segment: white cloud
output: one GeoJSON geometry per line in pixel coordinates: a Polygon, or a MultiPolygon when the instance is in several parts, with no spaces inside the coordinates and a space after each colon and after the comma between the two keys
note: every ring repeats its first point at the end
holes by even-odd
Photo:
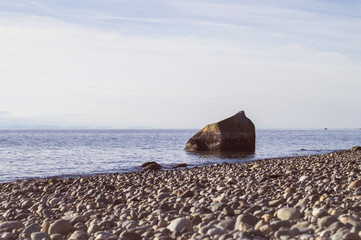
{"type": "Polygon", "coordinates": [[[2,110],[0,110],[0,116],[3,115],[10,115],[10,112],[2,110]]]}

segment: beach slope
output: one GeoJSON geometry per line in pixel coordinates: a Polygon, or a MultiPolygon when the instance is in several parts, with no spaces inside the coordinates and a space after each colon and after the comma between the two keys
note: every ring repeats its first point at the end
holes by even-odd
{"type": "Polygon", "coordinates": [[[62,179],[52,179],[26,180],[0,184],[0,239],[244,239],[360,239],[361,223],[361,151],[342,151],[322,155],[262,160],[241,164],[225,164],[177,170],[152,171],[102,175],[62,179]]]}

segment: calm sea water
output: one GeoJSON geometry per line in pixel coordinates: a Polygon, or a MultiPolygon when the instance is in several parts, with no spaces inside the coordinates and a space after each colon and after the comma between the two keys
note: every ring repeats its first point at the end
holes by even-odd
{"type": "Polygon", "coordinates": [[[61,177],[105,173],[132,171],[139,171],[142,163],[148,161],[155,161],[166,167],[171,167],[172,164],[181,163],[186,163],[190,166],[199,166],[225,162],[232,163],[249,161],[258,159],[307,155],[326,153],[338,150],[345,150],[357,145],[361,145],[361,129],[353,130],[257,130],[256,135],[256,152],[250,155],[240,154],[200,154],[188,153],[183,150],[188,139],[194,134],[197,130],[0,130],[0,182],[4,182],[27,178],[57,176],[61,177]]]}

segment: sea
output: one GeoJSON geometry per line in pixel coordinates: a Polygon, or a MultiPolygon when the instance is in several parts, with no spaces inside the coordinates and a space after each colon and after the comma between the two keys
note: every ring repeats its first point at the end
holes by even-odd
{"type": "Polygon", "coordinates": [[[236,153],[191,153],[184,151],[186,141],[198,131],[193,129],[182,130],[172,129],[108,130],[55,130],[0,130],[0,182],[8,182],[23,179],[29,179],[51,177],[56,177],[60,178],[92,175],[104,173],[118,173],[136,171],[141,171],[141,163],[155,161],[160,164],[166,169],[170,169],[176,164],[185,163],[190,167],[227,163],[239,163],[262,159],[270,159],[282,157],[289,157],[322,154],[342,150],[347,150],[356,145],[361,145],[361,129],[297,130],[256,130],[256,150],[254,154],[236,153]]]}

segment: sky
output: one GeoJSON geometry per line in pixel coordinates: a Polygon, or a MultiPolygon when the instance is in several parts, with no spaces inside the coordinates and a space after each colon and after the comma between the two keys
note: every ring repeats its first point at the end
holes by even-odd
{"type": "Polygon", "coordinates": [[[28,128],[41,127],[88,128],[201,128],[207,124],[219,121],[243,110],[259,129],[276,128],[361,128],[361,0],[307,0],[302,1],[288,0],[128,0],[0,0],[0,128],[28,128]]]}

